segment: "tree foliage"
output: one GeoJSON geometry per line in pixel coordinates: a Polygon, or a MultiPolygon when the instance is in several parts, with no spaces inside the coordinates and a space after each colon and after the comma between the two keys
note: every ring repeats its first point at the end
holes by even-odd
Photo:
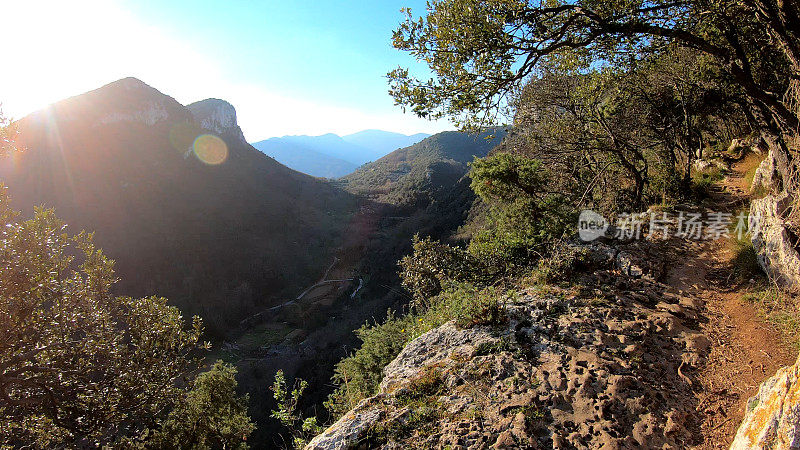
{"type": "Polygon", "coordinates": [[[469,246],[469,251],[474,258],[484,262],[494,273],[502,273],[519,266],[523,267],[533,262],[556,240],[561,238],[574,222],[574,208],[567,190],[553,188],[553,173],[546,169],[541,161],[512,153],[499,153],[483,159],[476,159],[472,164],[470,174],[473,189],[490,207],[487,226],[474,235],[469,246]]]}
{"type": "Polygon", "coordinates": [[[407,19],[394,33],[394,47],[407,51],[430,67],[435,77],[426,81],[418,80],[403,68],[390,73],[391,91],[397,103],[411,108],[421,116],[450,116],[463,125],[474,125],[497,115],[511,93],[538,70],[540,61],[558,57],[589,67],[608,64],[624,64],[659,51],[670,43],[693,49],[714,58],[727,75],[744,90],[754,105],[784,130],[798,130],[800,121],[783,96],[790,78],[800,75],[800,34],[796,25],[800,7],[794,2],[775,0],[662,0],[646,1],[578,0],[434,0],[429,3],[427,17],[417,19],[406,9],[407,19]]]}
{"type": "MultiPolygon", "coordinates": [[[[214,375],[204,374],[192,382],[193,374],[201,367],[197,350],[206,345],[201,342],[202,323],[196,316],[188,329],[179,311],[161,297],[133,298],[115,296],[113,263],[93,244],[91,234],[70,235],[65,224],[51,210],[37,209],[32,219],[20,221],[3,187],[0,200],[0,343],[0,445],[48,447],[91,447],[126,442],[130,445],[146,445],[149,432],[159,430],[168,413],[202,402],[198,397],[214,375]],[[187,384],[196,388],[187,394],[187,384]]],[[[213,389],[220,395],[231,395],[234,385],[228,371],[227,384],[213,389]]],[[[227,426],[223,420],[205,424],[206,429],[227,426]]],[[[173,428],[187,423],[172,418],[166,421],[173,428]]],[[[237,415],[224,420],[240,420],[237,415]]],[[[236,436],[241,440],[249,431],[236,436]]],[[[221,427],[215,433],[224,433],[221,427]]]]}
{"type": "Polygon", "coordinates": [[[246,440],[255,427],[247,413],[249,395],[238,396],[236,392],[237,384],[235,377],[237,372],[234,366],[217,361],[209,370],[198,375],[191,383],[191,388],[176,404],[159,430],[154,431],[145,444],[146,448],[169,449],[193,449],[197,450],[214,449],[247,449],[246,440]]]}
{"type": "Polygon", "coordinates": [[[479,281],[486,270],[486,266],[463,249],[447,245],[429,238],[421,238],[416,234],[413,238],[413,253],[402,258],[399,263],[400,269],[399,273],[403,287],[410,291],[418,304],[424,304],[426,300],[440,293],[446,281],[479,281]]]}

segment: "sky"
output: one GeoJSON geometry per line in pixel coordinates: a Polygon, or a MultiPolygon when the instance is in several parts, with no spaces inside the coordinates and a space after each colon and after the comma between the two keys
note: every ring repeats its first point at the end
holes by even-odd
{"type": "Polygon", "coordinates": [[[305,0],[152,1],[148,0],[0,0],[3,13],[4,63],[0,75],[0,98],[6,117],[19,118],[59,100],[82,93],[131,75],[185,104],[211,97],[225,99],[235,106],[240,126],[250,142],[277,136],[300,134],[318,135],[330,132],[342,135],[366,129],[380,129],[410,134],[421,132],[433,133],[454,128],[448,121],[430,122],[402,112],[389,95],[386,73],[399,65],[425,75],[427,70],[410,56],[391,47],[391,33],[402,20],[401,8],[410,6],[417,16],[425,13],[425,0],[365,0],[361,1],[305,0]]]}

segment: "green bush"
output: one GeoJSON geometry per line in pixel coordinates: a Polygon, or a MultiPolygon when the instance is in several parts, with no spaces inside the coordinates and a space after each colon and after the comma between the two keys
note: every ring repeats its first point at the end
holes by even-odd
{"type": "Polygon", "coordinates": [[[309,384],[304,380],[296,379],[292,389],[289,390],[283,371],[280,370],[276,373],[272,388],[273,397],[279,407],[275,410],[271,411],[271,417],[279,420],[282,425],[288,430],[292,437],[292,445],[294,449],[302,449],[312,437],[323,431],[317,422],[316,417],[311,417],[303,418],[299,412],[298,407],[301,397],[309,384]]]}
{"type": "Polygon", "coordinates": [[[479,282],[486,277],[487,267],[469,253],[461,249],[440,243],[429,238],[420,239],[417,234],[413,238],[413,253],[403,258],[399,262],[400,270],[399,275],[402,281],[402,285],[412,293],[416,302],[422,302],[438,294],[442,291],[443,284],[449,281],[460,281],[479,282]]]}
{"type": "Polygon", "coordinates": [[[469,252],[499,274],[510,272],[519,267],[523,267],[540,258],[555,240],[559,239],[574,226],[577,217],[574,206],[569,200],[570,193],[552,192],[549,185],[551,175],[540,161],[519,155],[504,153],[473,161],[470,172],[471,186],[479,197],[490,206],[486,227],[476,233],[469,245],[469,252]]]}
{"type": "Polygon", "coordinates": [[[415,325],[414,315],[399,317],[390,312],[386,320],[381,324],[365,324],[355,332],[362,343],[354,353],[337,363],[332,381],[339,387],[330,396],[325,405],[328,410],[336,416],[340,416],[357,405],[359,401],[374,394],[382,378],[382,369],[397,356],[414,334],[415,325]]]}
{"type": "Polygon", "coordinates": [[[143,448],[176,449],[193,449],[200,450],[216,448],[247,449],[246,439],[251,434],[255,427],[247,413],[249,395],[238,396],[236,392],[237,384],[235,377],[238,370],[232,365],[217,361],[209,370],[198,375],[186,397],[179,400],[160,430],[156,431],[143,448]]]}

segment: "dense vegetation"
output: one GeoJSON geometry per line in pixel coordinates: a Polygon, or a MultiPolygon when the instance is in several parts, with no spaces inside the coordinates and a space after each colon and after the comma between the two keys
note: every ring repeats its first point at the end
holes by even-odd
{"type": "Polygon", "coordinates": [[[505,136],[505,130],[498,128],[481,133],[441,132],[413,145],[393,152],[375,161],[365,165],[353,173],[341,179],[341,183],[344,188],[353,193],[366,196],[378,201],[408,208],[424,207],[441,194],[437,191],[448,189],[460,179],[467,170],[467,165],[473,158],[486,156],[505,136]]]}
{"type": "Polygon", "coordinates": [[[189,327],[178,310],[161,297],[135,298],[115,296],[112,292],[116,280],[112,262],[93,243],[90,233],[68,234],[65,223],[56,218],[52,210],[37,209],[32,219],[18,222],[19,213],[11,209],[6,189],[2,188],[0,199],[0,330],[0,448],[100,447],[149,448],[242,448],[253,427],[247,415],[247,398],[236,394],[235,368],[219,363],[197,376],[202,368],[202,322],[196,316],[189,327]]]}

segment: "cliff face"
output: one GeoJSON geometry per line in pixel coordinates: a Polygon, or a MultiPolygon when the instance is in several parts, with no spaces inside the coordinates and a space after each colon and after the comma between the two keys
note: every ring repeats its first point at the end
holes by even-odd
{"type": "Polygon", "coordinates": [[[187,108],[192,114],[196,122],[204,129],[212,131],[217,134],[228,137],[241,144],[247,145],[246,140],[238,124],[235,108],[229,103],[223,100],[211,98],[187,105],[187,108]]]}
{"type": "Polygon", "coordinates": [[[676,448],[692,444],[691,415],[696,407],[692,391],[694,369],[700,366],[709,343],[698,330],[698,301],[670,293],[667,287],[655,280],[661,271],[659,267],[636,264],[638,248],[626,249],[621,259],[619,250],[596,244],[583,250],[590,269],[581,274],[581,286],[595,286],[587,289],[528,288],[512,303],[505,305],[507,320],[501,326],[460,329],[450,322],[411,341],[385,370],[379,393],[361,403],[310,443],[306,449],[383,448],[676,448]],[[629,275],[619,275],[624,264],[629,275]]]}
{"type": "Polygon", "coordinates": [[[792,219],[785,217],[790,210],[797,194],[787,190],[780,180],[791,178],[787,174],[787,163],[776,158],[783,153],[775,150],[776,143],[767,141],[768,154],[756,171],[751,188],[751,193],[764,195],[751,201],[750,216],[758,221],[752,236],[753,245],[758,254],[759,263],[767,274],[780,285],[787,290],[795,293],[800,292],[800,255],[797,250],[797,238],[786,225],[792,219]]]}

